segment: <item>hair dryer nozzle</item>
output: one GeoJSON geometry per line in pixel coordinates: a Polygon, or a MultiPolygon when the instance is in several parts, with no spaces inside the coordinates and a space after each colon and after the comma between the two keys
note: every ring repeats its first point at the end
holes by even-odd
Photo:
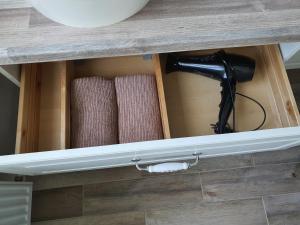
{"type": "Polygon", "coordinates": [[[233,74],[232,75],[235,80],[239,82],[242,82],[251,81],[253,78],[255,71],[256,64],[254,60],[248,57],[239,55],[229,54],[225,54],[223,59],[228,64],[229,68],[233,74]]]}
{"type": "Polygon", "coordinates": [[[169,73],[177,71],[181,71],[199,74],[208,77],[219,80],[229,79],[233,79],[239,82],[243,82],[252,80],[255,70],[255,61],[248,57],[240,55],[228,54],[223,51],[218,52],[210,55],[190,56],[186,56],[178,57],[172,54],[168,55],[166,67],[166,73],[169,73]]]}
{"type": "Polygon", "coordinates": [[[170,73],[177,71],[178,71],[178,63],[179,59],[174,55],[172,54],[170,54],[167,56],[166,71],[167,74],[170,73]]]}
{"type": "Polygon", "coordinates": [[[236,82],[244,82],[252,80],[255,72],[255,61],[248,57],[240,55],[228,54],[224,51],[220,51],[210,55],[186,56],[178,57],[170,54],[167,59],[166,69],[166,73],[172,73],[170,72],[180,71],[192,73],[201,75],[221,81],[222,90],[221,94],[222,98],[220,105],[219,120],[216,124],[215,129],[215,133],[226,133],[234,131],[234,129],[227,129],[227,122],[234,107],[235,96],[236,90],[236,82]]]}

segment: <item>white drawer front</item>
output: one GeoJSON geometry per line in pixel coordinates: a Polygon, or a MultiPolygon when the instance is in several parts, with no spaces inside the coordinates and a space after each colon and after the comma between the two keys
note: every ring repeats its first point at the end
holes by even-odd
{"type": "Polygon", "coordinates": [[[291,128],[287,128],[264,130],[260,131],[208,136],[175,139],[155,141],[127,144],[76,149],[34,153],[6,156],[0,157],[0,172],[13,173],[25,175],[35,175],[87,170],[126,166],[134,165],[133,159],[141,159],[140,164],[147,164],[151,163],[190,159],[194,158],[193,153],[201,154],[200,157],[209,157],[265,151],[288,149],[288,148],[300,145],[300,127],[295,127],[291,128]]]}

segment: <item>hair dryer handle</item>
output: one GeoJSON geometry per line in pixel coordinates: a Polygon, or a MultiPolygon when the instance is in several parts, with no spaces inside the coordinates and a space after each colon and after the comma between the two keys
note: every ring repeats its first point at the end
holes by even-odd
{"type": "Polygon", "coordinates": [[[221,83],[222,90],[221,93],[221,102],[219,106],[220,108],[219,115],[219,119],[217,123],[214,127],[215,132],[216,134],[231,133],[235,131],[227,126],[230,115],[233,110],[234,106],[236,89],[236,81],[233,79],[223,79],[221,83]]]}

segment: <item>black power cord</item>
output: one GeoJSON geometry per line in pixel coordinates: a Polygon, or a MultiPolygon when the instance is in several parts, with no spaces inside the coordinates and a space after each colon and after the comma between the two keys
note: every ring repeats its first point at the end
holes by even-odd
{"type": "Polygon", "coordinates": [[[254,102],[255,103],[261,108],[264,115],[263,121],[261,123],[258,127],[250,131],[256,131],[263,127],[263,126],[265,123],[267,116],[266,111],[262,104],[260,103],[256,100],[250,97],[243,94],[237,92],[236,95],[238,95],[254,102]]]}
{"type": "MultiPolygon", "coordinates": [[[[245,98],[252,101],[258,105],[261,109],[264,115],[263,121],[261,123],[258,127],[252,130],[249,131],[256,131],[263,127],[263,126],[265,123],[267,116],[266,111],[262,104],[260,103],[256,100],[250,97],[240,93],[237,92],[234,94],[245,98]]],[[[228,129],[233,131],[234,132],[242,132],[240,131],[235,130],[235,125],[233,126],[234,128],[231,128],[229,124],[227,122],[227,127],[228,129]]],[[[235,116],[233,118],[233,124],[235,124],[235,116]]],[[[235,108],[232,109],[235,110],[235,108]]],[[[233,113],[235,113],[234,111],[233,113]]],[[[213,126],[215,126],[214,124],[213,126]]]]}

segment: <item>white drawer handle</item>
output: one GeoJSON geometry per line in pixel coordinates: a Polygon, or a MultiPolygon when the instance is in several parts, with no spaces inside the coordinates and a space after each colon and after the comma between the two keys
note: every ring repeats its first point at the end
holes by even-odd
{"type": "Polygon", "coordinates": [[[168,173],[180,171],[189,169],[190,168],[197,165],[199,161],[199,155],[201,154],[194,154],[196,157],[195,162],[191,163],[185,162],[181,163],[175,162],[165,163],[153,165],[151,165],[144,167],[140,167],[138,163],[141,160],[139,159],[135,159],[131,161],[136,162],[136,168],[140,171],[146,171],[150,173],[168,173]]]}

